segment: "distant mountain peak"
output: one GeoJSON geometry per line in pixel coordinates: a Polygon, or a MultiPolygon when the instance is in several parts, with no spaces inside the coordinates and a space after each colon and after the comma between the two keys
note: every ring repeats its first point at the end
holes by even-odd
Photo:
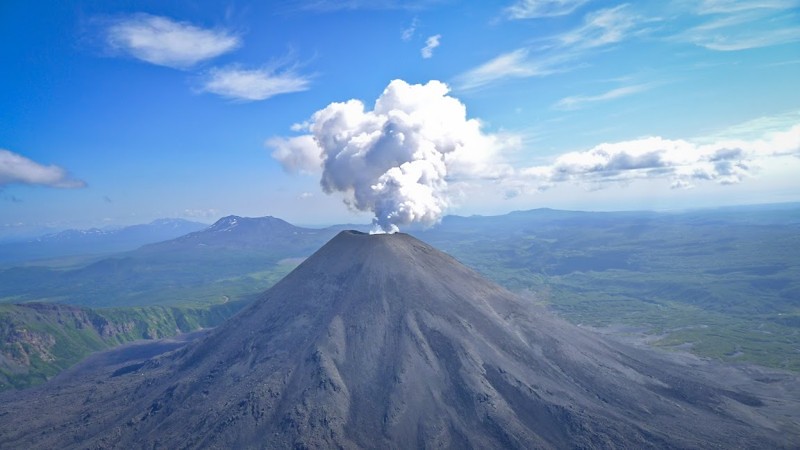
{"type": "Polygon", "coordinates": [[[281,227],[285,229],[297,227],[281,219],[270,216],[259,217],[253,218],[234,215],[231,215],[220,218],[205,231],[218,232],[230,231],[239,226],[245,226],[254,228],[275,227],[281,227]]]}
{"type": "Polygon", "coordinates": [[[158,243],[147,246],[148,250],[167,247],[175,251],[179,248],[187,249],[192,248],[239,250],[245,250],[250,251],[258,249],[267,251],[271,254],[285,253],[285,257],[304,256],[309,254],[322,243],[322,239],[329,239],[333,232],[332,230],[321,230],[298,227],[278,218],[270,216],[260,217],[244,217],[236,215],[229,215],[219,219],[211,225],[201,230],[190,233],[172,240],[158,243]],[[302,248],[305,253],[300,255],[296,254],[298,248],[302,248]]]}
{"type": "Polygon", "coordinates": [[[239,224],[242,219],[241,217],[233,215],[229,215],[220,219],[209,227],[207,231],[228,231],[232,229],[239,224]]]}

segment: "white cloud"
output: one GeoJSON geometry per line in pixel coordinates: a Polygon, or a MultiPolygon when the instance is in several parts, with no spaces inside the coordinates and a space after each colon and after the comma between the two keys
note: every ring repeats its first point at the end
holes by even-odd
{"type": "Polygon", "coordinates": [[[241,44],[238,37],[224,30],[212,30],[200,28],[184,22],[175,22],[168,18],[143,14],[139,14],[115,22],[107,28],[107,41],[111,47],[127,53],[136,58],[153,64],[176,68],[189,68],[202,61],[208,60],[233,50],[241,44]]]}
{"type": "Polygon", "coordinates": [[[309,88],[310,81],[308,77],[296,74],[292,71],[277,72],[270,69],[242,69],[234,67],[214,68],[210,72],[201,90],[213,93],[232,99],[246,101],[264,100],[280,94],[304,91],[309,88]]]}
{"type": "Polygon", "coordinates": [[[587,2],[589,0],[518,0],[512,5],[508,7],[504,10],[505,15],[511,19],[525,19],[560,16],[567,15],[571,13],[587,2]]]}
{"type": "Polygon", "coordinates": [[[554,106],[556,109],[569,110],[573,110],[582,108],[587,104],[612,100],[642,92],[649,89],[650,85],[640,84],[616,88],[601,94],[590,96],[586,96],[582,95],[565,97],[558,101],[554,106]]]}
{"type": "Polygon", "coordinates": [[[427,38],[425,47],[421,48],[421,56],[426,59],[432,58],[434,49],[440,46],[441,35],[437,34],[427,38]]]}
{"type": "Polygon", "coordinates": [[[278,137],[271,138],[264,144],[269,148],[274,149],[270,156],[279,161],[285,170],[290,173],[304,173],[306,174],[317,173],[321,171],[323,162],[322,155],[322,150],[311,135],[304,135],[290,138],[278,137]]]}
{"type": "Polygon", "coordinates": [[[450,184],[459,180],[501,176],[504,169],[498,162],[499,152],[514,141],[501,136],[484,133],[478,120],[467,118],[465,105],[448,95],[449,87],[438,81],[412,85],[400,80],[393,80],[375,103],[373,110],[365,110],[364,104],[358,100],[331,104],[313,114],[308,126],[310,134],[292,138],[274,138],[267,144],[276,150],[273,154],[287,169],[311,168],[317,164],[316,157],[322,156],[321,186],[326,193],[343,192],[347,204],[355,210],[370,211],[374,214],[374,223],[384,231],[395,231],[400,226],[415,222],[431,224],[439,220],[450,203],[450,184]]]}
{"type": "Polygon", "coordinates": [[[518,172],[519,177],[538,190],[548,189],[560,183],[569,182],[588,186],[595,189],[602,189],[609,185],[625,184],[642,179],[668,179],[673,188],[689,188],[700,182],[712,182],[724,185],[739,183],[754,175],[761,163],[772,158],[790,156],[800,157],[800,125],[796,125],[786,131],[773,133],[762,139],[751,140],[723,139],[707,143],[651,137],[622,142],[601,144],[588,150],[567,153],[559,156],[548,165],[536,166],[523,169],[518,172]]]}
{"type": "Polygon", "coordinates": [[[85,182],[81,180],[72,178],[63,168],[53,165],[42,165],[31,160],[23,156],[5,149],[0,149],[0,188],[7,185],[14,184],[19,184],[38,185],[59,188],[81,188],[86,186],[85,182]]]}

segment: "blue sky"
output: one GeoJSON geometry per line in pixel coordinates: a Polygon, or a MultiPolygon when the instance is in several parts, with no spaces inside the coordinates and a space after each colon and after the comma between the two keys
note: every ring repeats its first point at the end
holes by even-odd
{"type": "MultiPolygon", "coordinates": [[[[0,236],[47,228],[115,226],[174,216],[209,221],[228,214],[251,216],[273,215],[301,224],[366,222],[382,214],[407,214],[396,223],[435,221],[439,213],[417,215],[407,200],[421,189],[440,213],[491,214],[541,207],[602,210],[663,209],[800,200],[800,0],[615,2],[584,0],[510,0],[486,2],[285,0],[269,2],[123,1],[3,2],[0,6],[0,109],[0,236]],[[434,105],[462,105],[467,115],[446,124],[478,124],[480,129],[455,158],[443,151],[430,154],[437,178],[396,178],[389,212],[377,211],[387,197],[358,197],[360,187],[373,191],[388,167],[376,168],[374,178],[329,165],[342,149],[277,145],[305,136],[307,144],[325,138],[322,121],[311,116],[354,98],[361,101],[368,117],[383,125],[393,113],[372,115],[375,102],[395,89],[408,96],[391,104],[415,118],[438,117],[434,105]],[[433,91],[437,98],[419,106],[414,99],[433,91]],[[321,189],[331,174],[348,179],[321,189]],[[391,80],[402,80],[412,88],[390,87],[391,80]],[[431,79],[444,83],[449,91],[434,89],[431,79]]],[[[411,148],[396,165],[424,157],[411,148]]]]}

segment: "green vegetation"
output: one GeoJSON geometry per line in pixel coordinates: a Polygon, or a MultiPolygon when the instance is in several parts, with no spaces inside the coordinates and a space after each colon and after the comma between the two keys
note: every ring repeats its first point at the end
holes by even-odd
{"type": "Polygon", "coordinates": [[[77,362],[92,352],[140,339],[155,339],[218,325],[241,308],[245,302],[230,302],[225,304],[208,307],[163,307],[159,306],[127,308],[93,309],[54,304],[33,303],[18,305],[0,305],[0,390],[11,388],[22,388],[41,383],[77,362]]]}

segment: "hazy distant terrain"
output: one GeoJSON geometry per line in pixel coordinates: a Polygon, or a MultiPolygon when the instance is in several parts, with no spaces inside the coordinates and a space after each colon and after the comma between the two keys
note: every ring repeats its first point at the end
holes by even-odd
{"type": "MultiPolygon", "coordinates": [[[[512,290],[526,292],[571,322],[594,327],[614,326],[613,332],[629,332],[656,345],[676,348],[728,361],[753,362],[772,367],[800,370],[800,243],[800,204],[788,204],[669,213],[637,212],[602,213],[535,210],[490,217],[447,217],[434,229],[410,232],[512,290]]],[[[297,227],[275,218],[248,219],[230,216],[201,231],[133,251],[84,262],[63,260],[56,266],[29,265],[0,270],[0,302],[60,302],[97,308],[152,305],[208,306],[241,300],[247,303],[281,278],[328,240],[342,227],[321,230],[297,227]]]]}
{"type": "Polygon", "coordinates": [[[159,219],[148,224],[136,225],[115,229],[68,230],[45,235],[32,239],[21,239],[0,243],[0,264],[5,265],[22,263],[28,261],[79,255],[101,254],[133,250],[143,245],[175,238],[208,227],[204,224],[180,219],[159,219]]]}

